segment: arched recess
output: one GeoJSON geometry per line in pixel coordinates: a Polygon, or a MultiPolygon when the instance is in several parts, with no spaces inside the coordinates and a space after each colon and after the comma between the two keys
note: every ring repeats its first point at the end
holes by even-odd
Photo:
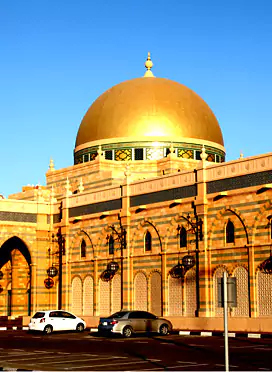
{"type": "Polygon", "coordinates": [[[257,271],[257,304],[259,316],[262,317],[272,316],[272,295],[271,297],[272,289],[272,276],[268,274],[264,273],[260,271],[257,271]]]}
{"type": "Polygon", "coordinates": [[[82,313],[82,281],[80,277],[77,276],[73,278],[72,283],[72,312],[76,315],[81,315],[82,313]]]}
{"type": "Polygon", "coordinates": [[[135,310],[142,310],[147,311],[148,294],[147,289],[147,280],[146,276],[143,272],[139,272],[135,275],[134,282],[134,304],[135,310]]]}
{"type": "Polygon", "coordinates": [[[197,305],[196,302],[196,273],[195,268],[193,268],[188,271],[187,272],[184,279],[185,293],[185,316],[190,317],[194,317],[197,305]]]}
{"type": "Polygon", "coordinates": [[[114,313],[121,310],[121,275],[119,274],[115,274],[111,282],[111,290],[112,300],[111,302],[112,306],[111,313],[114,313]]]}
{"type": "Polygon", "coordinates": [[[159,316],[163,315],[162,314],[162,297],[161,274],[156,271],[151,274],[150,279],[150,311],[156,315],[159,316]]]}
{"type": "Polygon", "coordinates": [[[154,249],[158,253],[163,251],[163,245],[162,238],[157,227],[156,226],[150,219],[143,219],[138,225],[136,229],[135,230],[130,243],[131,243],[131,253],[135,255],[137,250],[141,250],[141,253],[145,251],[144,249],[145,243],[144,245],[145,239],[144,239],[147,229],[148,229],[152,236],[153,243],[154,249]],[[154,236],[153,234],[153,229],[155,232],[154,236]],[[140,244],[139,246],[139,242],[143,242],[140,244]],[[149,226],[151,227],[153,228],[149,228],[149,226]]]}
{"type": "Polygon", "coordinates": [[[169,274],[168,279],[168,315],[177,316],[182,316],[183,314],[183,308],[182,303],[183,305],[182,288],[182,280],[179,278],[172,278],[169,274]]]}
{"type": "Polygon", "coordinates": [[[32,262],[30,252],[27,246],[23,240],[17,236],[13,236],[5,241],[0,248],[0,269],[5,274],[2,280],[5,287],[9,281],[11,283],[10,288],[6,292],[7,297],[5,302],[9,304],[0,312],[3,315],[13,315],[15,316],[30,315],[32,310],[31,300],[32,296],[31,283],[32,283],[31,276],[31,264],[32,262]]]}
{"type": "Polygon", "coordinates": [[[70,245],[69,258],[70,261],[74,261],[80,259],[81,259],[81,245],[83,240],[85,241],[86,245],[85,250],[86,258],[89,259],[93,259],[95,255],[95,245],[94,245],[90,235],[87,231],[82,228],[74,235],[70,245]]]}
{"type": "Polygon", "coordinates": [[[100,309],[99,310],[100,316],[109,316],[110,314],[110,282],[108,281],[104,281],[100,279],[99,282],[99,305],[100,309]]]}
{"type": "Polygon", "coordinates": [[[233,316],[238,317],[247,317],[249,314],[249,305],[248,290],[247,286],[248,282],[248,272],[244,267],[240,266],[233,271],[233,277],[236,277],[237,291],[237,307],[234,307],[232,311],[233,311],[233,316]]]}
{"type": "Polygon", "coordinates": [[[84,279],[83,286],[83,315],[88,315],[93,316],[94,313],[93,308],[93,297],[94,293],[93,288],[93,278],[89,275],[84,279]]]}

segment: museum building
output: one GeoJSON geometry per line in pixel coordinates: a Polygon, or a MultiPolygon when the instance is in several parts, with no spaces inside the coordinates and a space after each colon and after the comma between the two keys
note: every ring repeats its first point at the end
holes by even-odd
{"type": "Polygon", "coordinates": [[[272,331],[272,204],[272,153],[258,155],[225,162],[224,142],[220,126],[210,107],[193,91],[180,83],[153,75],[151,57],[147,55],[145,76],[122,82],[110,88],[93,102],[79,126],[74,148],[74,166],[56,170],[51,159],[44,186],[24,186],[21,192],[0,199],[0,316],[27,317],[38,310],[61,308],[83,316],[89,326],[96,326],[98,317],[124,309],[146,310],[171,319],[175,328],[188,329],[218,330],[223,328],[223,310],[218,301],[218,279],[222,278],[224,271],[230,277],[236,278],[237,306],[229,308],[230,330],[272,331]]]}

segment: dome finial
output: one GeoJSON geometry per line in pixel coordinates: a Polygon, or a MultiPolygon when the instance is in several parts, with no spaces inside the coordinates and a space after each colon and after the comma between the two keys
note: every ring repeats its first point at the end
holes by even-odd
{"type": "Polygon", "coordinates": [[[150,52],[148,52],[147,61],[146,59],[145,66],[147,70],[144,75],[144,77],[154,77],[153,73],[152,73],[151,69],[153,66],[153,62],[151,60],[150,52]]]}

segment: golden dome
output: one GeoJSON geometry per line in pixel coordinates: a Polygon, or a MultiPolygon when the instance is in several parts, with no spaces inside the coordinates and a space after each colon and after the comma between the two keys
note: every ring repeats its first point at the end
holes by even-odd
{"type": "Polygon", "coordinates": [[[126,81],[114,86],[102,94],[89,108],[81,123],[76,140],[76,148],[79,149],[89,142],[120,138],[130,140],[140,139],[144,141],[149,141],[153,138],[164,140],[164,138],[175,140],[193,139],[213,142],[222,146],[224,145],[221,129],[215,116],[207,104],[195,92],[183,85],[169,79],[153,77],[154,76],[138,78],[126,81]]]}

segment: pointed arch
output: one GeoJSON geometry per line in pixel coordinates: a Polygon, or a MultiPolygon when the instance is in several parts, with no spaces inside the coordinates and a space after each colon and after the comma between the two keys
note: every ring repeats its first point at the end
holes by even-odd
{"type": "Polygon", "coordinates": [[[112,235],[112,233],[109,238],[108,247],[108,251],[109,255],[113,255],[114,253],[114,239],[112,235]]]}
{"type": "Polygon", "coordinates": [[[135,310],[142,310],[147,311],[148,294],[147,289],[147,279],[146,275],[142,272],[137,272],[134,278],[134,304],[135,310]]]}
{"type": "Polygon", "coordinates": [[[150,251],[152,251],[152,236],[149,230],[146,230],[144,241],[145,252],[150,251]]]}
{"type": "Polygon", "coordinates": [[[75,276],[72,280],[72,312],[76,314],[77,315],[81,315],[82,313],[82,281],[80,277],[79,276],[75,276]]]}
{"type": "Polygon", "coordinates": [[[82,239],[80,247],[80,252],[81,258],[86,258],[86,243],[85,239],[82,239]]]}
{"type": "Polygon", "coordinates": [[[234,243],[235,239],[235,230],[233,222],[229,219],[226,225],[225,232],[225,239],[226,243],[234,243]]]}
{"type": "Polygon", "coordinates": [[[161,273],[157,271],[155,271],[151,273],[150,280],[150,311],[156,315],[159,316],[163,315],[162,314],[162,292],[161,277],[161,273]]]}
{"type": "Polygon", "coordinates": [[[187,247],[187,232],[185,228],[183,227],[185,226],[181,226],[181,228],[179,234],[179,244],[180,248],[187,247]]]}
{"type": "Polygon", "coordinates": [[[84,280],[83,285],[83,315],[88,315],[93,316],[94,313],[93,308],[93,299],[94,293],[93,289],[94,285],[93,284],[93,280],[92,276],[88,275],[84,280]]]}

